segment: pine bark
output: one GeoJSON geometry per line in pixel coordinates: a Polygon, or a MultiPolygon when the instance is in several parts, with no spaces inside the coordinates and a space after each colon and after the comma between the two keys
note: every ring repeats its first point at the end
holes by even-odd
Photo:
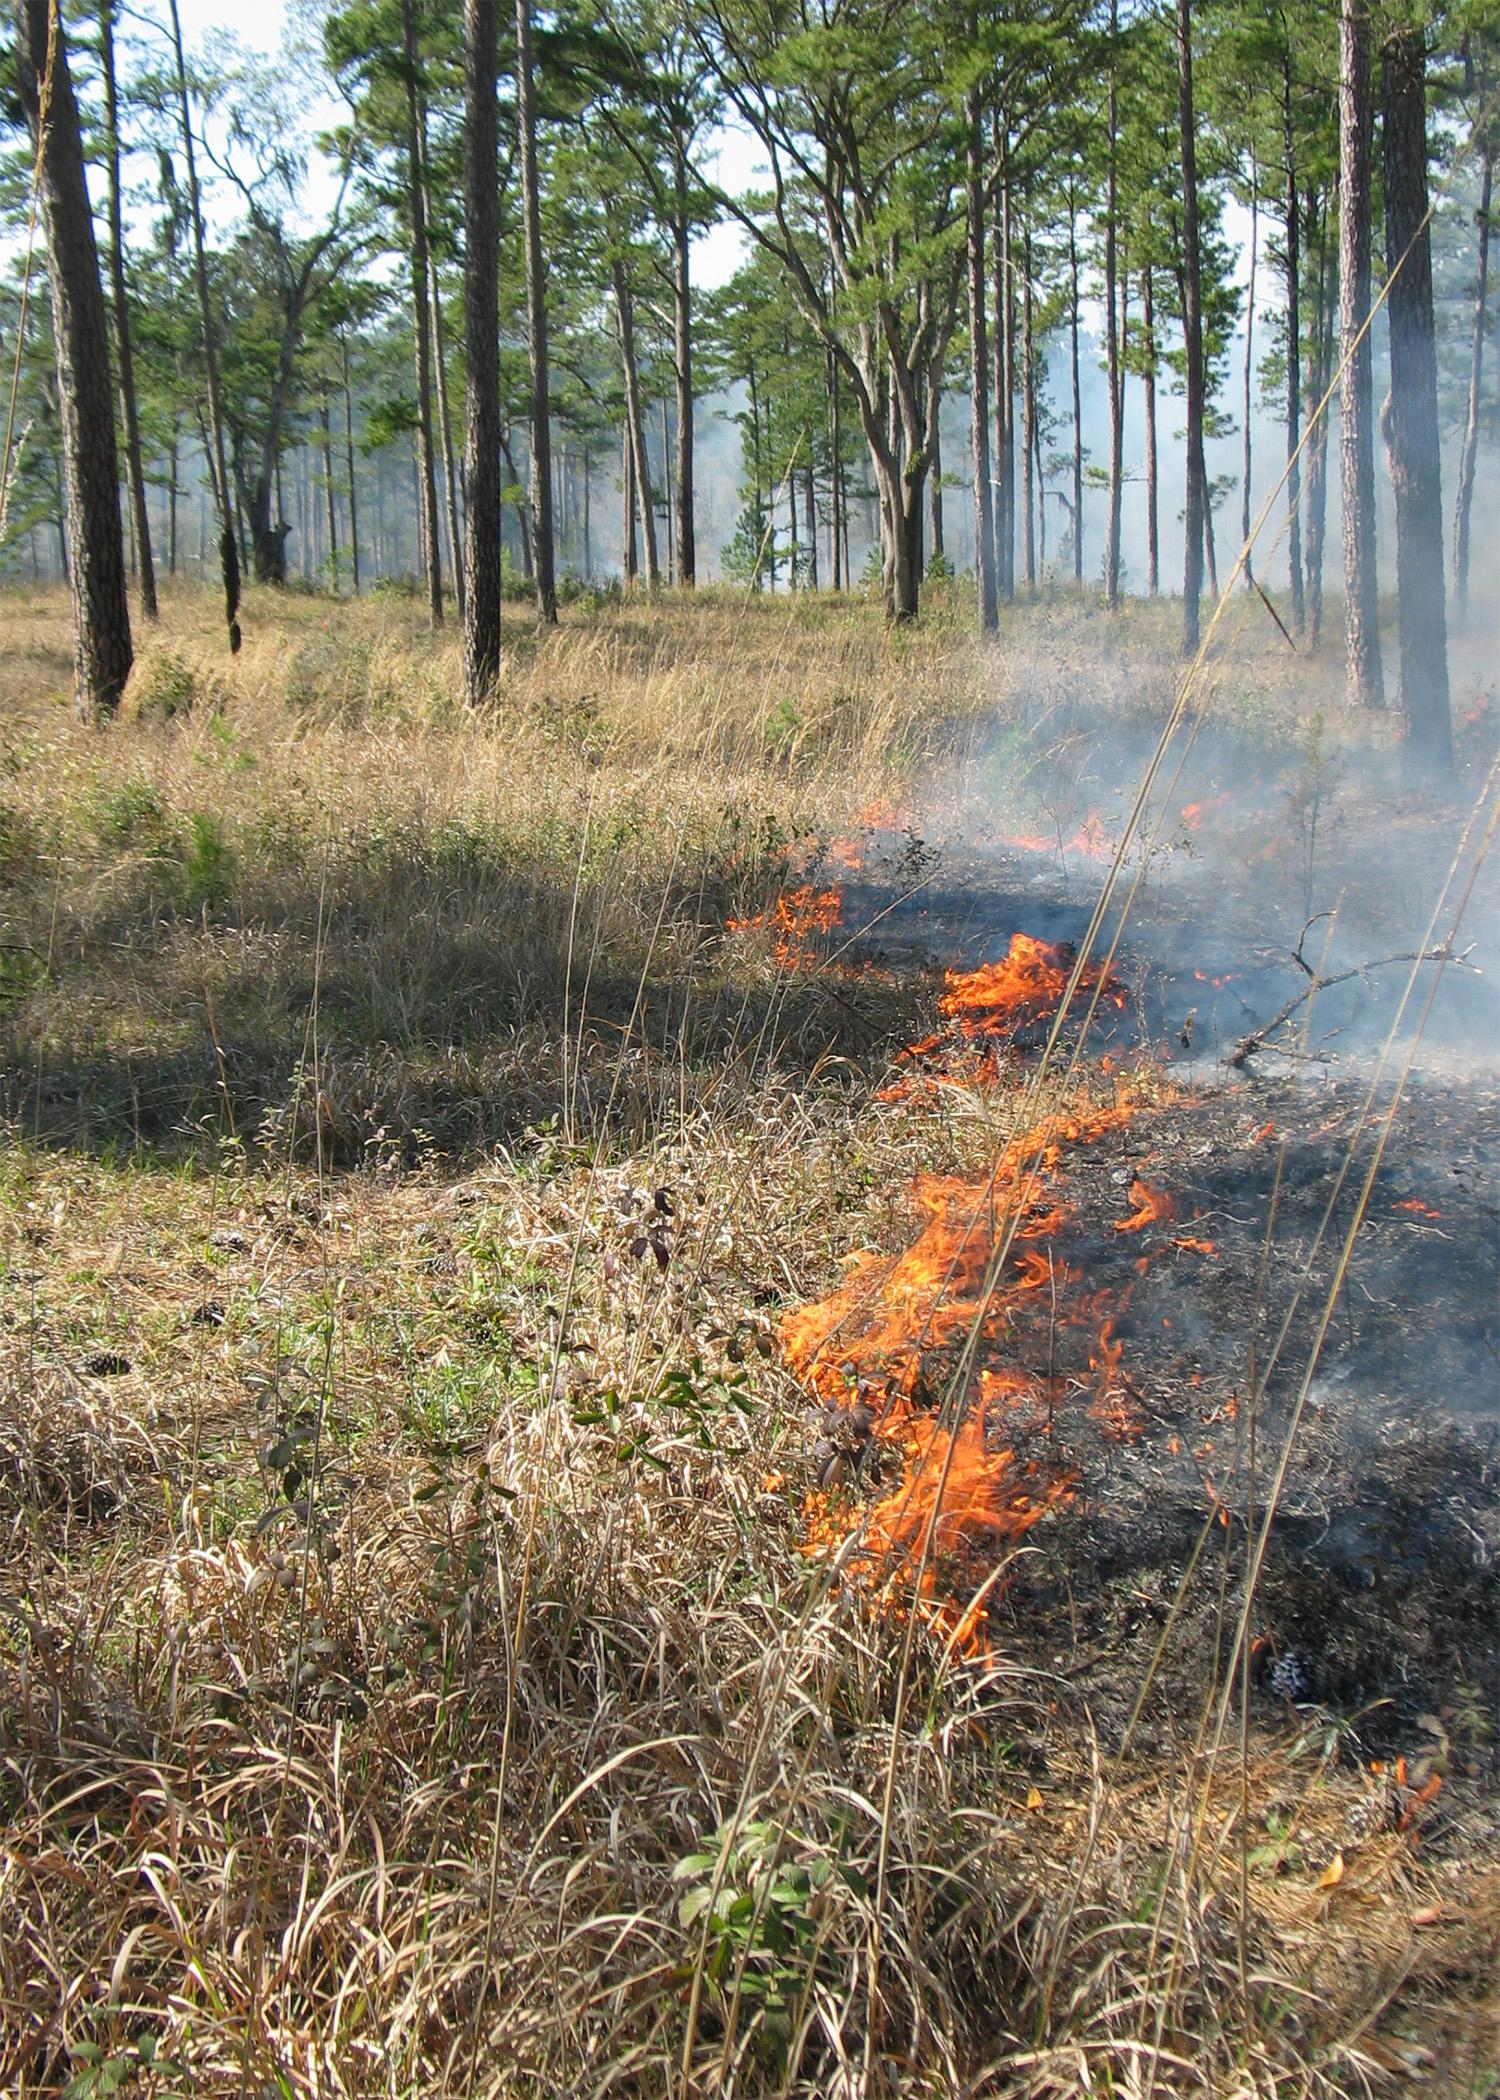
{"type": "Polygon", "coordinates": [[[117,84],[114,54],[115,0],[99,0],[101,63],[104,87],[111,282],[119,376],[119,390],[129,486],[133,534],[142,613],[149,623],[159,617],[137,400],[125,262],[121,198],[117,84]]]}
{"type": "Polygon", "coordinates": [[[967,270],[971,411],[971,455],[974,490],[976,569],[979,626],[988,634],[998,629],[989,430],[987,315],[982,109],[978,85],[969,88],[966,98],[967,270]]]}
{"type": "Polygon", "coordinates": [[[47,250],[55,339],[75,649],[75,706],[80,719],[93,721],[117,711],[133,659],[121,517],[107,318],[87,187],[80,125],[62,29],[45,0],[16,0],[17,70],[21,99],[40,164],[40,198],[47,250]]]}
{"type": "Polygon", "coordinates": [[[677,407],[676,448],[677,515],[676,520],[677,581],[680,588],[693,589],[696,583],[694,392],[690,223],[688,204],[688,171],[680,140],[674,143],[673,296],[674,369],[677,407]]]}
{"type": "Polygon", "coordinates": [[[430,617],[434,626],[442,624],[444,611],[433,414],[429,293],[429,253],[425,198],[425,145],[421,112],[419,56],[412,0],[401,0],[407,128],[407,169],[412,248],[410,266],[418,429],[418,494],[421,535],[430,617]]]}
{"type": "Polygon", "coordinates": [[[1467,414],[1461,453],[1454,524],[1454,563],[1457,615],[1460,627],[1467,621],[1472,507],[1481,420],[1483,370],[1488,293],[1489,259],[1495,154],[1492,138],[1482,152],[1481,185],[1478,212],[1478,249],[1467,414]]]}
{"type": "Polygon", "coordinates": [[[633,479],[641,523],[647,589],[654,595],[659,585],[658,553],[649,459],[647,450],[635,339],[633,300],[621,261],[617,257],[611,265],[627,407],[627,428],[632,458],[633,479]]]}
{"type": "Polygon", "coordinates": [[[1451,721],[1447,655],[1443,528],[1430,230],[1428,226],[1425,49],[1422,29],[1405,24],[1388,36],[1383,49],[1383,143],[1391,383],[1382,418],[1395,496],[1402,702],[1408,759],[1419,770],[1441,774],[1452,768],[1451,721]]]}
{"type": "Polygon", "coordinates": [[[549,625],[557,622],[550,421],[550,367],[547,326],[546,285],[542,245],[531,11],[531,0],[516,0],[517,92],[531,389],[530,484],[536,600],[539,617],[549,625]]]}
{"type": "Polygon", "coordinates": [[[195,283],[203,347],[207,404],[207,452],[218,518],[220,563],[230,653],[238,653],[243,638],[238,617],[241,587],[240,549],[236,539],[234,497],[229,477],[219,373],[217,328],[209,287],[203,219],[178,0],[169,0],[177,90],[193,243],[195,283]]]}
{"type": "MultiPolygon", "coordinates": [[[[1106,600],[1111,610],[1119,606],[1120,588],[1123,469],[1123,412],[1124,406],[1121,334],[1116,305],[1118,278],[1118,87],[1114,60],[1112,54],[1108,106],[1108,156],[1105,235],[1106,345],[1110,407],[1110,463],[1105,575],[1106,600]]],[[[1118,3],[1111,0],[1110,31],[1112,45],[1118,34],[1118,3]]]]}
{"type": "Polygon", "coordinates": [[[1342,0],[1340,11],[1340,120],[1339,340],[1341,364],[1340,443],[1345,629],[1348,694],[1353,705],[1380,709],[1385,703],[1379,620],[1373,425],[1373,360],[1368,326],[1371,300],[1372,154],[1371,34],[1366,0],[1342,0]]]}
{"type": "Polygon", "coordinates": [[[1301,397],[1300,208],[1297,188],[1293,109],[1293,77],[1290,44],[1283,51],[1282,88],[1285,270],[1287,307],[1286,377],[1288,558],[1293,629],[1300,635],[1305,629],[1305,609],[1302,537],[1301,468],[1301,397]]]}
{"type": "Polygon", "coordinates": [[[497,0],[464,0],[465,133],[465,335],[467,378],[465,457],[467,511],[465,539],[464,664],[466,697],[472,707],[488,703],[498,682],[501,663],[502,510],[500,469],[501,425],[499,397],[497,0]]]}
{"type": "Polygon", "coordinates": [[[1185,653],[1195,654],[1199,646],[1205,522],[1205,493],[1202,471],[1205,396],[1195,118],[1191,33],[1191,0],[1176,0],[1179,140],[1183,194],[1184,370],[1187,418],[1183,645],[1185,653]]]}

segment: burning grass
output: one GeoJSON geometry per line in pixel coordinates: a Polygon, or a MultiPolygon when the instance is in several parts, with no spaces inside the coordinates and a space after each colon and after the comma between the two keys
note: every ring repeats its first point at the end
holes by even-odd
{"type": "MultiPolygon", "coordinates": [[[[1227,1487],[1209,1440],[1236,1434],[1182,1275],[1211,1266],[1245,1302],[1246,1240],[1199,1208],[1185,1164],[1202,1145],[1242,1183],[1298,1125],[1281,1103],[1197,1126],[1147,1064],[1040,1091],[984,1038],[1045,1023],[1056,984],[1006,1015],[898,975],[826,968],[845,930],[816,926],[795,968],[777,954],[776,897],[865,874],[833,841],[893,829],[911,768],[981,696],[970,645],[941,633],[893,645],[864,617],[753,607],[625,612],[520,653],[502,723],[451,717],[452,658],[388,607],[331,617],[294,600],[231,676],[208,645],[210,609],[180,605],[143,670],[143,720],[89,740],[37,686],[52,605],[7,658],[31,763],[7,787],[8,1047],[12,1142],[0,1161],[0,1788],[0,2081],[9,2093],[531,2094],[1059,2094],[1114,2089],[1331,2095],[1419,2074],[1462,2091],[1494,2056],[1495,1873],[1482,1716],[1455,1700],[1403,1771],[1373,1769],[1339,1706],[1256,1695],[1216,1740],[1201,1687],[1149,1705],[1135,1734],[1109,1717],[1139,1681],[1070,1646],[1040,1573],[1053,1527],[1089,1520],[1096,1458],[1186,1439],[1182,1464],[1227,1487]],[[189,668],[192,712],[159,721],[167,655],[189,668]],[[923,1069],[950,1082],[879,1099],[936,1027],[923,1069]],[[1167,1370],[1149,1339],[1165,1306],[1177,1323],[1167,1370]]],[[[1466,1212],[1421,1216],[1382,1188],[1382,1232],[1430,1235],[1466,1212]]],[[[1146,1644],[1171,1616],[1171,1559],[1146,1644]]]]}

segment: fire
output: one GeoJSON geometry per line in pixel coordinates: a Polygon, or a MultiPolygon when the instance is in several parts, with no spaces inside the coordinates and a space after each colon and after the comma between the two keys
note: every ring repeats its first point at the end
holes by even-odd
{"type": "Polygon", "coordinates": [[[1086,816],[1070,836],[1063,837],[1060,828],[1052,833],[1029,832],[1002,834],[1000,843],[1010,848],[1033,853],[1062,853],[1084,858],[1105,861],[1113,859],[1114,847],[1100,812],[1093,811],[1086,816]]]}
{"type": "Polygon", "coordinates": [[[1430,1221],[1440,1220],[1442,1213],[1420,1199],[1413,1198],[1395,1202],[1392,1208],[1430,1221]]]}
{"type": "Polygon", "coordinates": [[[843,894],[839,886],[820,889],[811,884],[805,884],[781,894],[767,912],[726,922],[729,931],[769,930],[773,935],[773,954],[778,967],[788,971],[814,967],[820,958],[818,939],[837,929],[842,924],[843,894]]]}
{"type": "MultiPolygon", "coordinates": [[[[969,1038],[1027,1026],[1055,1014],[1065,994],[1077,955],[1067,944],[1050,944],[1018,931],[1004,957],[967,972],[945,971],[945,990],[939,999],[939,1008],[969,1038]]],[[[1109,970],[1089,963],[1081,973],[1079,989],[1089,991],[1102,984],[1105,996],[1118,1006],[1124,1006],[1124,989],[1109,970]]]]}
{"type": "Polygon", "coordinates": [[[1132,1181],[1130,1193],[1132,1203],[1137,1206],[1130,1216],[1115,1223],[1114,1230],[1120,1233],[1139,1232],[1151,1224],[1174,1221],[1176,1213],[1175,1203],[1170,1195],[1163,1191],[1153,1189],[1138,1177],[1132,1181]]]}
{"type": "Polygon", "coordinates": [[[819,1491],[805,1504],[805,1549],[816,1557],[842,1553],[841,1576],[897,1617],[910,1609],[972,1659],[987,1653],[981,1598],[1007,1547],[1074,1490],[1076,1475],[1050,1440],[1058,1409],[1083,1398],[1107,1435],[1134,1435],[1141,1425],[1114,1324],[1126,1296],[1082,1290],[1082,1274],[1053,1243],[1078,1217],[1057,1184],[1065,1148],[1091,1143],[1131,1122],[1137,1106],[1124,1096],[1091,1111],[1049,1113],[1010,1141],[986,1178],[922,1176],[913,1191],[926,1220],[913,1243],[896,1256],[857,1253],[843,1282],[827,1298],[787,1313],[780,1332],[786,1361],[831,1411],[857,1400],[871,1426],[868,1474],[880,1491],[862,1512],[844,1496],[819,1491]],[[1087,1361],[1071,1374],[1058,1370],[1059,1351],[1087,1361]]]}
{"type": "Polygon", "coordinates": [[[1205,815],[1226,805],[1231,798],[1227,791],[1204,801],[1192,801],[1183,806],[1179,816],[1190,832],[1196,833],[1201,827],[1205,815]]]}

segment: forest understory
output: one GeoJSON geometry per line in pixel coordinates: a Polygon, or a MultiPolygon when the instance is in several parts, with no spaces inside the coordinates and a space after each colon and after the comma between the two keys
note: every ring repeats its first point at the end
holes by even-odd
{"type": "Polygon", "coordinates": [[[1180,609],[1055,591],[976,636],[970,586],[935,583],[909,628],[868,600],[718,591],[576,602],[553,631],[511,622],[493,708],[465,708],[461,641],[394,592],[357,602],[251,590],[234,659],[211,591],[171,593],[106,730],[75,722],[67,598],[13,589],[0,607],[0,702],[11,725],[0,798],[0,2085],[6,2093],[1020,2095],[1490,2095],[1500,2054],[1500,1449],[1496,1449],[1497,877],[1490,858],[1500,700],[1483,640],[1452,642],[1455,779],[1413,788],[1392,717],[1347,709],[1342,657],[1292,650],[1251,592],[1234,599],[1181,708],[1180,609]]]}

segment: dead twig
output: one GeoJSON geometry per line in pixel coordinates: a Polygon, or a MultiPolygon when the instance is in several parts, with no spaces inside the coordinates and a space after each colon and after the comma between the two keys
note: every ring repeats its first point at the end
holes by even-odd
{"type": "Polygon", "coordinates": [[[1302,945],[1311,926],[1327,914],[1319,913],[1304,926],[1292,959],[1308,978],[1308,983],[1266,1022],[1242,1038],[1224,1061],[1231,1068],[1242,1068],[1253,1054],[1264,1048],[1267,1037],[1289,1019],[1300,1007],[1320,992],[1356,978],[1363,978],[1374,970],[1398,964],[1430,963],[1475,968],[1469,962],[1474,945],[1456,954],[1446,941],[1426,950],[1406,951],[1379,958],[1326,976],[1318,974],[1303,956],[1302,945]]]}

